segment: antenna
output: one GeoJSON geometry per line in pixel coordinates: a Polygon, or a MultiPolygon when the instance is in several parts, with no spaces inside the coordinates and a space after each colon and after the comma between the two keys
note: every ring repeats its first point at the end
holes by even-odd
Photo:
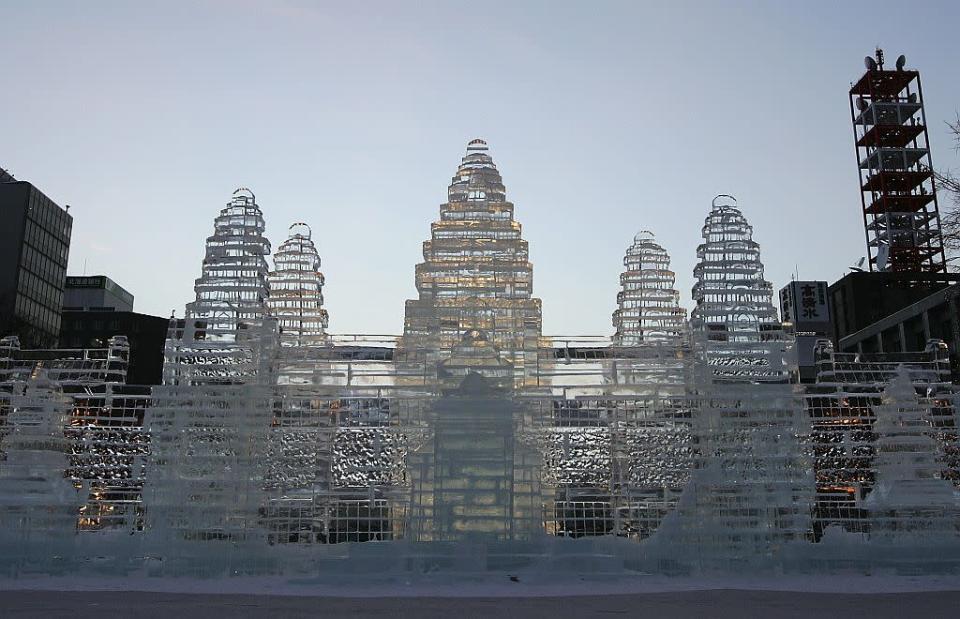
{"type": "Polygon", "coordinates": [[[882,49],[878,46],[876,49],[876,61],[879,66],[880,70],[883,70],[884,58],[884,54],[882,49]]]}
{"type": "Polygon", "coordinates": [[[896,69],[899,71],[903,71],[906,63],[906,56],[901,54],[896,61],[896,69]]]}
{"type": "Polygon", "coordinates": [[[875,60],[870,56],[866,56],[864,59],[864,65],[868,71],[872,71],[877,70],[877,64],[875,60]]]}

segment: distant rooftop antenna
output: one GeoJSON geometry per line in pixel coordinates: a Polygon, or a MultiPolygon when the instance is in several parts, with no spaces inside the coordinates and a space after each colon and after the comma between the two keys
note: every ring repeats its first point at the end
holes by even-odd
{"type": "Polygon", "coordinates": [[[879,66],[879,70],[883,70],[884,58],[884,54],[882,49],[878,46],[875,53],[876,55],[876,61],[879,66]]]}
{"type": "Polygon", "coordinates": [[[906,56],[901,54],[896,61],[896,69],[899,71],[903,71],[906,63],[906,56]]]}
{"type": "Polygon", "coordinates": [[[876,61],[870,56],[866,56],[864,59],[864,65],[868,71],[872,71],[877,70],[878,66],[876,61]]]}

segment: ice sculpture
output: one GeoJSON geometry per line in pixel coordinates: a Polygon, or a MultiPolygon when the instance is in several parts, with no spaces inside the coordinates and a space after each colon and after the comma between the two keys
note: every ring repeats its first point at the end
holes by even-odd
{"type": "Polygon", "coordinates": [[[641,230],[634,238],[634,242],[627,250],[623,263],[626,269],[620,276],[621,290],[616,298],[618,307],[613,316],[613,324],[616,329],[613,343],[625,346],[635,346],[643,342],[678,339],[685,329],[686,311],[679,306],[679,293],[674,289],[675,275],[670,269],[670,258],[666,251],[656,242],[653,233],[641,230]]]}
{"type": "Polygon", "coordinates": [[[750,227],[729,198],[718,197],[704,229],[691,331],[684,323],[666,253],[645,233],[628,249],[613,337],[541,336],[539,302],[531,297],[527,248],[483,141],[471,143],[417,270],[418,299],[408,303],[403,337],[327,334],[318,257],[307,227],[294,225],[268,276],[263,218],[250,192],[239,189],[217,220],[185,319],[170,319],[163,382],[148,398],[124,383],[128,349],[120,336],[104,351],[20,351],[12,339],[0,342],[0,565],[12,574],[59,569],[86,573],[219,576],[244,574],[309,575],[315,579],[384,578],[516,570],[623,573],[786,572],[824,565],[867,571],[880,567],[960,573],[957,513],[956,389],[944,383],[950,367],[943,343],[933,342],[922,356],[847,357],[821,347],[819,382],[804,391],[795,383],[790,339],[778,322],[750,227]],[[852,488],[857,495],[841,519],[825,496],[852,488]]]}
{"type": "Polygon", "coordinates": [[[817,364],[817,383],[807,387],[804,398],[811,425],[811,445],[817,484],[817,502],[814,527],[817,537],[830,527],[853,533],[867,534],[871,529],[869,514],[864,501],[870,497],[877,476],[877,422],[886,415],[882,401],[884,389],[902,373],[908,378],[921,406],[928,410],[929,433],[933,440],[941,477],[954,480],[960,479],[956,426],[956,387],[950,383],[950,358],[945,344],[939,340],[930,340],[924,352],[904,353],[837,353],[828,341],[821,341],[815,349],[817,364]]]}
{"type": "Polygon", "coordinates": [[[901,369],[883,392],[882,405],[875,407],[877,418],[873,431],[877,434],[875,464],[876,478],[872,491],[863,504],[870,515],[870,538],[883,538],[904,541],[909,537],[921,536],[933,540],[959,536],[956,524],[960,515],[960,497],[952,483],[941,478],[944,463],[938,460],[939,450],[934,435],[931,406],[919,403],[912,383],[905,369],[901,369]]]}
{"type": "Polygon", "coordinates": [[[702,229],[703,242],[697,249],[698,263],[694,270],[693,298],[696,306],[691,315],[691,326],[701,343],[700,351],[711,369],[715,379],[738,382],[786,382],[789,378],[787,367],[785,337],[772,300],[773,290],[771,283],[764,279],[759,246],[752,238],[753,230],[731,196],[719,195],[712,201],[712,209],[702,229]]]}
{"type": "Polygon", "coordinates": [[[235,342],[241,330],[256,328],[263,316],[268,290],[266,278],[268,270],[266,257],[270,252],[270,242],[264,237],[265,223],[254,195],[249,189],[239,187],[214,222],[214,234],[207,238],[201,276],[195,282],[196,300],[186,306],[186,320],[196,323],[200,331],[194,332],[198,339],[214,342],[235,342]]]}
{"type": "Polygon", "coordinates": [[[506,390],[500,389],[477,373],[472,373],[464,380],[460,389],[437,400],[431,412],[432,440],[411,457],[413,488],[411,538],[419,542],[482,541],[487,543],[528,541],[542,534],[542,502],[537,472],[541,463],[538,454],[518,436],[519,405],[506,390]]]}
{"type": "Polygon", "coordinates": [[[806,439],[804,412],[799,398],[790,385],[718,383],[701,388],[705,399],[690,400],[697,454],[693,473],[680,498],[676,510],[666,517],[652,545],[675,565],[685,564],[699,570],[729,571],[741,567],[772,564],[779,561],[778,555],[789,547],[807,541],[812,531],[811,515],[814,499],[813,477],[809,459],[800,446],[806,439]]]}
{"type": "Polygon", "coordinates": [[[77,525],[77,514],[86,497],[82,484],[75,485],[64,475],[69,463],[70,442],[64,436],[65,421],[70,409],[70,400],[63,394],[60,382],[51,379],[42,367],[36,367],[25,382],[14,385],[5,402],[4,435],[0,446],[4,460],[0,464],[0,550],[6,567],[55,570],[55,558],[71,551],[72,538],[77,525]]]}
{"type": "MultiPolygon", "coordinates": [[[[55,473],[73,482],[76,488],[88,489],[85,503],[75,515],[77,529],[82,532],[116,528],[134,529],[142,526],[142,489],[150,437],[142,427],[144,411],[150,403],[149,388],[127,386],[125,382],[130,350],[126,336],[113,336],[104,349],[21,350],[17,338],[0,339],[0,420],[11,404],[9,397],[35,385],[35,377],[42,374],[50,386],[61,393],[68,407],[61,431],[69,446],[67,465],[55,473]]],[[[3,434],[3,425],[0,421],[0,438],[3,434]]],[[[4,448],[0,442],[0,456],[4,448]]]]}
{"type": "Polygon", "coordinates": [[[438,362],[445,360],[467,332],[480,331],[501,357],[514,366],[516,384],[522,384],[525,376],[532,376],[536,367],[538,339],[541,334],[541,301],[532,296],[532,266],[529,259],[527,242],[521,238],[521,224],[514,219],[514,205],[507,201],[502,180],[483,140],[475,139],[468,144],[466,153],[448,189],[448,202],[440,206],[440,219],[431,225],[431,239],[423,243],[424,262],[416,266],[416,285],[420,297],[406,302],[404,328],[400,357],[409,362],[426,363],[433,369],[438,362]]]}
{"type": "Polygon", "coordinates": [[[269,273],[268,278],[270,292],[267,301],[268,311],[278,319],[282,345],[296,345],[325,342],[328,323],[327,311],[323,307],[322,288],[324,284],[324,277],[320,270],[320,258],[312,238],[312,230],[305,223],[296,223],[290,226],[288,239],[279,245],[274,255],[274,270],[269,273]]]}
{"type": "Polygon", "coordinates": [[[187,304],[183,321],[172,319],[165,348],[164,384],[154,389],[153,402],[146,422],[153,438],[145,500],[147,507],[146,527],[152,542],[169,548],[171,560],[194,553],[222,554],[222,549],[183,547],[186,542],[232,543],[265,536],[263,531],[253,526],[262,503],[271,412],[269,388],[274,373],[273,352],[278,342],[277,319],[266,318],[268,241],[264,236],[265,222],[252,192],[241,187],[215,220],[214,234],[207,239],[202,273],[195,283],[196,300],[187,304]]]}

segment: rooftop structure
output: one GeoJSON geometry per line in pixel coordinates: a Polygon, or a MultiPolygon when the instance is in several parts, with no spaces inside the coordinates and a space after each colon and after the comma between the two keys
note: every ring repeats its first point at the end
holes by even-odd
{"type": "Polygon", "coordinates": [[[621,291],[617,295],[617,309],[613,315],[613,324],[616,329],[614,343],[623,346],[635,346],[643,342],[664,341],[678,338],[684,332],[686,324],[686,310],[679,306],[679,293],[675,288],[675,274],[670,269],[670,256],[655,240],[653,233],[643,230],[636,235],[623,260],[625,270],[620,276],[621,291]]]}
{"type": "Polygon", "coordinates": [[[828,297],[828,284],[824,281],[798,281],[794,280],[780,290],[780,311],[784,323],[792,325],[795,338],[800,382],[808,383],[816,380],[816,365],[814,355],[814,350],[819,340],[832,337],[834,332],[830,312],[830,305],[828,297]]]}
{"type": "Polygon", "coordinates": [[[101,275],[94,276],[67,276],[65,286],[63,301],[63,311],[125,311],[129,312],[133,310],[134,296],[107,276],[101,275]]]}
{"type": "Polygon", "coordinates": [[[870,271],[908,273],[946,273],[946,266],[920,78],[919,71],[906,69],[904,56],[898,57],[895,69],[885,69],[883,50],[877,49],[875,57],[865,57],[866,72],[851,88],[849,93],[856,151],[860,172],[862,208],[870,271]]]}

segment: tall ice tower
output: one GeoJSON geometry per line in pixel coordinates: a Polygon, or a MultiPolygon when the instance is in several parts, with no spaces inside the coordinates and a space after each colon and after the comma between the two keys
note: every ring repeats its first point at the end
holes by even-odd
{"type": "Polygon", "coordinates": [[[310,227],[306,223],[299,222],[290,225],[288,239],[280,244],[274,256],[275,269],[268,274],[270,293],[267,303],[268,310],[279,322],[281,341],[283,345],[313,345],[325,343],[327,339],[328,313],[323,307],[322,288],[324,284],[324,276],[320,269],[321,260],[313,240],[310,227]]]}
{"type": "Polygon", "coordinates": [[[633,244],[627,249],[623,262],[625,269],[620,275],[621,289],[617,296],[617,309],[613,314],[613,324],[616,329],[613,343],[623,346],[637,346],[645,342],[678,342],[686,324],[686,311],[679,306],[679,293],[675,288],[675,274],[670,268],[670,257],[664,248],[657,243],[652,232],[641,230],[634,238],[633,244]]]}
{"type": "Polygon", "coordinates": [[[234,192],[230,201],[215,220],[213,235],[207,238],[201,276],[195,282],[196,300],[186,306],[187,321],[201,321],[205,339],[209,341],[229,342],[236,341],[240,332],[259,326],[263,318],[268,291],[267,277],[268,267],[266,257],[271,251],[270,243],[264,235],[265,222],[254,195],[249,189],[241,188],[234,192]]]}
{"type": "Polygon", "coordinates": [[[734,197],[720,194],[713,201],[711,210],[702,229],[703,242],[697,249],[698,262],[694,270],[695,282],[693,296],[696,306],[691,315],[691,328],[700,338],[703,353],[714,380],[725,382],[785,382],[789,377],[785,355],[786,337],[774,306],[772,284],[765,279],[758,243],[753,240],[753,229],[737,206],[734,197]]]}
{"type": "Polygon", "coordinates": [[[467,145],[466,153],[448,189],[448,202],[440,206],[440,219],[431,225],[431,238],[423,243],[424,261],[417,265],[415,275],[419,298],[406,301],[404,335],[400,346],[402,359],[426,363],[428,375],[435,371],[437,363],[450,359],[453,349],[480,340],[493,347],[500,361],[513,365],[515,384],[534,374],[541,326],[541,300],[532,297],[532,265],[529,260],[527,242],[521,238],[521,224],[514,219],[514,205],[506,200],[504,184],[484,141],[476,138],[467,145]]]}

